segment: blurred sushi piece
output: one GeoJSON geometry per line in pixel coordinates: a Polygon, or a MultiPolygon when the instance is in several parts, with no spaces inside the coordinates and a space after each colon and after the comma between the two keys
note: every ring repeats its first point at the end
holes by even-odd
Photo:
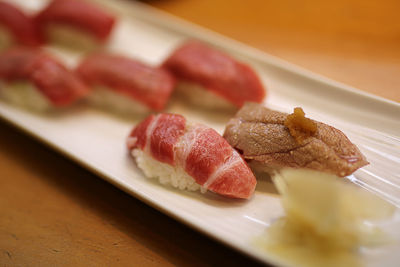
{"type": "Polygon", "coordinates": [[[37,49],[20,47],[16,47],[5,51],[0,54],[0,97],[8,102],[38,111],[44,111],[53,108],[65,107],[84,97],[89,93],[89,89],[83,81],[73,72],[67,69],[64,65],[41,50],[37,49]]]}
{"type": "Polygon", "coordinates": [[[162,65],[169,70],[176,76],[179,81],[177,90],[182,95],[191,103],[205,108],[214,109],[240,108],[246,101],[250,101],[259,103],[263,101],[266,92],[260,80],[255,72],[247,65],[237,61],[228,55],[222,52],[197,41],[188,41],[178,48],[172,54],[162,65]]]}
{"type": "Polygon", "coordinates": [[[163,110],[168,101],[173,89],[175,85],[175,79],[169,72],[161,68],[152,67],[133,59],[118,55],[103,53],[96,53],[85,58],[77,68],[77,72],[86,83],[94,88],[94,90],[88,99],[95,105],[107,108],[121,114],[141,114],[150,112],[163,110]]]}
{"type": "Polygon", "coordinates": [[[39,46],[42,42],[39,33],[36,27],[33,19],[25,14],[19,9],[11,4],[4,2],[0,1],[0,49],[6,48],[15,44],[30,46],[39,46]]]}
{"type": "Polygon", "coordinates": [[[246,163],[236,151],[227,143],[225,139],[214,130],[204,125],[187,122],[183,116],[172,114],[160,114],[149,116],[133,129],[127,140],[127,145],[138,166],[148,178],[158,178],[161,184],[169,184],[176,188],[193,191],[200,190],[204,192],[208,190],[226,197],[248,199],[254,192],[256,184],[256,179],[246,163]]]}
{"type": "Polygon", "coordinates": [[[68,47],[88,50],[95,48],[99,45],[104,43],[109,37],[115,23],[115,18],[110,14],[90,3],[83,0],[52,0],[49,5],[36,16],[36,21],[43,35],[46,37],[47,41],[68,47]]]}

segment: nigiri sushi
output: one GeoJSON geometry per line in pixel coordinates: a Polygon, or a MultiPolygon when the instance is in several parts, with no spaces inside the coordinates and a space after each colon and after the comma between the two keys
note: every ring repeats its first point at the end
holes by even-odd
{"type": "Polygon", "coordinates": [[[37,15],[35,19],[42,33],[47,39],[47,41],[73,48],[92,49],[105,42],[109,37],[115,23],[115,18],[110,14],[90,3],[83,0],[52,0],[50,4],[37,15]]]}
{"type": "Polygon", "coordinates": [[[127,146],[137,163],[138,167],[142,169],[145,175],[150,178],[158,178],[162,184],[169,184],[176,188],[194,191],[199,189],[203,192],[208,190],[226,197],[247,199],[251,197],[256,185],[256,180],[253,174],[243,159],[216,131],[203,125],[187,122],[183,116],[174,114],[159,114],[149,116],[132,130],[127,140],[127,146]]]}
{"type": "Polygon", "coordinates": [[[8,3],[4,2],[0,2],[0,49],[8,47],[14,44],[19,44],[29,46],[36,46],[41,45],[42,41],[33,19],[24,13],[16,7],[8,3]]]}
{"type": "Polygon", "coordinates": [[[65,107],[86,96],[90,90],[86,85],[76,74],[68,70],[64,65],[41,50],[21,47],[16,47],[5,51],[0,54],[0,96],[7,101],[12,103],[30,108],[39,111],[43,111],[55,107],[65,107]]]}
{"type": "Polygon", "coordinates": [[[185,97],[192,104],[211,109],[226,109],[239,108],[247,101],[258,102],[262,102],[265,96],[266,92],[259,78],[250,66],[237,61],[228,55],[222,52],[197,41],[190,41],[185,43],[173,52],[171,56],[162,64],[176,76],[179,81],[177,89],[179,93],[185,97]]]}
{"type": "Polygon", "coordinates": [[[259,104],[253,103],[246,103],[228,123],[223,136],[229,143],[241,153],[255,171],[270,172],[286,167],[311,169],[334,174],[341,177],[349,175],[361,167],[369,163],[355,145],[339,130],[323,123],[306,118],[301,108],[296,108],[291,115],[271,110],[259,104]]]}
{"type": "Polygon", "coordinates": [[[122,56],[104,53],[97,53],[91,55],[84,59],[78,67],[77,72],[84,81],[95,89],[89,98],[95,105],[106,107],[119,113],[132,114],[141,114],[164,109],[175,85],[175,79],[169,72],[163,69],[149,66],[139,61],[122,56]]]}

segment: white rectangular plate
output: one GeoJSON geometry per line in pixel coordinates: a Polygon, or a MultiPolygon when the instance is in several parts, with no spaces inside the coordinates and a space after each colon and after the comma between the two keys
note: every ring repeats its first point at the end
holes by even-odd
{"type": "MultiPolygon", "coordinates": [[[[160,64],[176,46],[187,38],[196,38],[220,48],[253,66],[260,75],[268,90],[266,105],[279,110],[289,112],[296,106],[302,106],[309,117],[328,123],[345,132],[367,157],[371,164],[349,177],[352,181],[376,193],[400,207],[400,105],[381,98],[375,97],[301,69],[283,61],[207,30],[180,20],[144,5],[134,2],[96,0],[100,4],[106,6],[120,18],[117,27],[108,46],[109,50],[137,58],[150,64],[160,64]]],[[[281,265],[288,264],[284,259],[278,259],[254,244],[254,240],[263,234],[271,222],[283,214],[278,197],[270,181],[259,181],[254,197],[248,201],[241,201],[226,199],[209,193],[185,192],[162,186],[156,182],[145,178],[126,151],[125,139],[133,125],[138,122],[139,118],[122,119],[111,114],[86,107],[76,107],[71,110],[57,114],[45,115],[34,114],[19,108],[0,102],[0,117],[24,130],[123,190],[160,210],[202,232],[226,244],[262,261],[281,265]]],[[[180,113],[190,120],[202,122],[214,128],[221,133],[230,116],[190,109],[174,101],[166,111],[180,113]]],[[[366,252],[362,256],[370,266],[393,266],[400,261],[400,254],[394,253],[400,249],[398,242],[377,251],[366,252]]],[[[81,54],[52,47],[46,47],[72,66],[78,62],[81,54]]],[[[46,1],[34,0],[28,1],[12,1],[31,11],[38,10],[46,1]]],[[[387,225],[387,229],[392,228],[395,223],[387,225]]]]}

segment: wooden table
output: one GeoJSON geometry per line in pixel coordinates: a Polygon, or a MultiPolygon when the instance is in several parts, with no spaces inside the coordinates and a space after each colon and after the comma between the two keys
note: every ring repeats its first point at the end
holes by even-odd
{"type": "MultiPolygon", "coordinates": [[[[147,206],[119,190],[0,120],[0,266],[46,266],[65,265],[69,266],[110,265],[158,266],[163,265],[233,265],[258,264],[250,259],[194,231],[147,206]]],[[[396,0],[388,1],[343,0],[326,2],[314,0],[294,1],[240,0],[166,0],[150,2],[154,6],[261,49],[269,53],[321,74],[356,87],[362,90],[396,101],[400,101],[400,20],[398,14],[400,2],[396,0]]]]}

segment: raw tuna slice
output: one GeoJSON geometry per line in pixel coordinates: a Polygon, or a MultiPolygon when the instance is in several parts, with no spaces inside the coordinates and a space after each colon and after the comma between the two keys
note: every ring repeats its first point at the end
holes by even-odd
{"type": "Polygon", "coordinates": [[[97,53],[86,58],[77,69],[77,72],[82,78],[88,84],[97,88],[92,96],[96,103],[104,106],[107,102],[109,106],[121,107],[126,101],[126,106],[135,106],[140,105],[144,107],[140,110],[154,110],[158,111],[163,110],[168,101],[175,84],[175,80],[169,72],[163,69],[152,67],[133,59],[117,55],[101,53],[97,53]],[[116,102],[111,105],[110,101],[116,102]]]}
{"type": "MultiPolygon", "coordinates": [[[[222,98],[237,107],[241,107],[246,101],[258,102],[262,102],[266,93],[260,80],[255,72],[247,65],[237,61],[228,55],[222,52],[196,41],[189,41],[180,47],[164,62],[163,66],[170,70],[181,82],[181,91],[188,91],[184,93],[190,99],[200,101],[204,104],[208,103],[206,99],[197,97],[198,92],[197,88],[202,88],[211,93],[213,98],[222,98]],[[195,99],[191,98],[190,94],[196,95],[195,99]]],[[[215,102],[212,98],[211,103],[215,102]]]]}
{"type": "MultiPolygon", "coordinates": [[[[70,35],[70,31],[67,32],[66,29],[71,30],[82,31],[85,35],[94,37],[99,42],[104,42],[109,36],[115,23],[115,18],[111,15],[94,5],[83,0],[53,0],[48,6],[37,15],[36,20],[43,34],[44,35],[51,39],[56,39],[58,38],[63,39],[74,36],[70,35]]],[[[70,43],[75,42],[79,42],[82,40],[78,40],[62,40],[70,43]]],[[[76,37],[80,39],[85,37],[84,35],[76,37]]]]}
{"type": "Polygon", "coordinates": [[[85,96],[89,93],[89,89],[81,80],[77,75],[67,69],[64,65],[41,50],[20,47],[10,49],[0,54],[0,78],[2,81],[2,86],[1,90],[2,96],[12,101],[14,100],[22,104],[30,104],[23,101],[29,102],[32,100],[25,96],[28,95],[33,96],[32,90],[40,93],[34,95],[43,97],[51,106],[60,107],[69,105],[85,96]]]}
{"type": "Polygon", "coordinates": [[[253,174],[241,156],[214,130],[203,125],[187,123],[183,116],[171,114],[160,114],[150,116],[135,127],[129,136],[127,142],[128,148],[136,159],[138,165],[148,177],[158,177],[161,183],[169,184],[181,189],[211,191],[228,197],[249,199],[254,191],[256,184],[256,180],[253,174]]]}
{"type": "MultiPolygon", "coordinates": [[[[14,6],[5,2],[0,2],[0,24],[5,32],[4,35],[10,35],[12,40],[0,40],[0,42],[9,42],[10,44],[15,43],[23,45],[32,46],[39,46],[42,42],[35,24],[33,19],[25,14],[20,10],[14,6]]],[[[4,39],[8,39],[8,36],[4,36],[4,39]]],[[[0,44],[0,46],[8,46],[4,44],[0,44]]]]}

